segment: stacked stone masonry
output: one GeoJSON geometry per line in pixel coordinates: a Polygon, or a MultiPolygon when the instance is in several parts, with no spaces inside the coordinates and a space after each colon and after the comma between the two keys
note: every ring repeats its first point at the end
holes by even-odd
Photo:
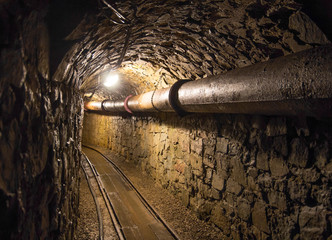
{"type": "Polygon", "coordinates": [[[129,117],[104,116],[95,114],[85,114],[84,122],[83,141],[87,144],[98,145],[109,149],[140,166],[141,170],[147,172],[160,184],[182,199],[183,203],[195,212],[199,218],[210,221],[222,230],[226,238],[233,239],[326,239],[330,237],[332,212],[331,206],[332,152],[332,125],[327,121],[320,121],[313,119],[299,119],[295,118],[234,115],[193,115],[182,118],[172,115],[129,117]]]}
{"type": "Polygon", "coordinates": [[[49,74],[49,44],[48,31],[45,19],[46,11],[45,6],[32,1],[8,1],[0,8],[1,14],[0,25],[5,27],[0,37],[1,42],[0,77],[0,220],[0,239],[72,239],[78,213],[79,169],[79,161],[81,153],[82,100],[81,96],[73,86],[67,85],[62,82],[51,81],[49,74]]]}
{"type": "MultiPolygon", "coordinates": [[[[250,0],[191,1],[183,0],[166,0],[157,5],[155,0],[114,1],[115,7],[133,22],[129,25],[112,24],[114,14],[107,8],[78,13],[69,11],[67,3],[79,11],[92,5],[97,5],[97,1],[51,1],[37,1],[2,0],[0,7],[0,152],[0,239],[71,239],[74,231],[78,205],[79,165],[82,116],[82,100],[78,89],[82,82],[81,91],[89,91],[99,85],[95,74],[109,67],[117,67],[126,38],[130,32],[129,44],[120,69],[127,78],[122,86],[114,91],[106,91],[105,96],[115,99],[161,87],[167,87],[179,79],[195,79],[241,67],[329,42],[317,26],[301,10],[301,6],[293,0],[262,1],[250,0]],[[66,26],[74,24],[76,15],[86,16],[70,35],[66,26]],[[62,51],[59,68],[52,53],[57,56],[57,44],[62,51]]],[[[331,231],[331,125],[327,122],[310,119],[299,121],[288,118],[231,116],[227,115],[188,116],[182,119],[173,115],[149,117],[115,117],[86,114],[85,142],[107,147],[139,165],[165,187],[178,196],[203,219],[209,220],[221,228],[227,238],[326,239],[331,231]]]]}
{"type": "MultiPolygon", "coordinates": [[[[179,118],[174,115],[126,117],[106,116],[86,113],[83,137],[85,143],[106,147],[137,164],[163,186],[175,194],[202,219],[208,220],[220,228],[228,239],[327,239],[331,235],[331,126],[328,121],[282,117],[215,115],[195,115],[179,118]]],[[[257,1],[253,0],[197,1],[173,0],[157,5],[152,1],[134,1],[138,11],[128,2],[118,3],[118,7],[128,18],[137,20],[132,26],[131,39],[123,64],[124,68],[133,65],[132,71],[138,73],[142,65],[136,64],[143,62],[154,65],[159,74],[166,73],[164,82],[170,84],[179,79],[198,79],[306,49],[330,42],[311,19],[301,11],[301,7],[296,1],[257,1]]],[[[106,60],[110,65],[118,59],[117,55],[125,37],[125,26],[108,27],[105,22],[97,23],[99,31],[92,32],[93,38],[87,37],[77,50],[95,45],[98,58],[107,53],[115,58],[106,60]],[[104,45],[94,44],[108,35],[112,48],[102,51],[104,45]]],[[[138,89],[121,91],[125,95],[168,86],[159,84],[161,78],[144,71],[147,81],[138,81],[138,89]]],[[[82,56],[73,48],[73,58],[78,55],[81,62],[101,63],[92,55],[82,56]]],[[[90,69],[78,70],[78,75],[86,75],[90,69]]],[[[116,93],[110,93],[112,100],[121,97],[116,93]]]]}
{"type": "Polygon", "coordinates": [[[68,64],[73,66],[65,71],[58,71],[54,77],[68,79],[73,75],[83,79],[83,89],[92,92],[97,80],[96,75],[108,69],[124,68],[123,84],[115,91],[99,88],[100,92],[104,91],[104,95],[114,98],[124,98],[128,95],[154,89],[156,85],[165,87],[172,85],[178,79],[190,79],[195,80],[204,77],[223,73],[229,70],[250,65],[259,62],[307,49],[317,45],[330,43],[328,39],[311,19],[301,11],[301,5],[293,0],[264,1],[250,0],[221,0],[217,1],[205,0],[200,1],[174,0],[161,1],[157,3],[153,0],[136,0],[132,1],[113,1],[114,6],[126,17],[132,21],[130,25],[115,25],[110,21],[116,18],[112,11],[106,8],[97,16],[86,17],[73,33],[68,38],[76,42],[62,62],[62,66],[59,70],[65,69],[68,64]],[[139,78],[148,75],[151,69],[165,75],[165,82],[163,86],[158,77],[152,78],[145,81],[139,78]],[[130,30],[128,47],[121,66],[117,66],[127,35],[130,30]],[[128,77],[128,67],[134,76],[128,77]]]}

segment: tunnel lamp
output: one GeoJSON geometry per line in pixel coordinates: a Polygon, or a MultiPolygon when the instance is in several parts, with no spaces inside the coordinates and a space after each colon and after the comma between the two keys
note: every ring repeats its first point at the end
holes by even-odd
{"type": "Polygon", "coordinates": [[[119,75],[112,73],[110,74],[109,74],[106,78],[104,82],[104,86],[109,87],[114,86],[119,80],[119,75]]]}

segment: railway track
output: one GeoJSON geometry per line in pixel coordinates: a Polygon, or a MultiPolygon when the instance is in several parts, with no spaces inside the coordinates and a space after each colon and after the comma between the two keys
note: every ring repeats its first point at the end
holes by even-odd
{"type": "Polygon", "coordinates": [[[148,239],[164,240],[179,239],[176,234],[158,214],[152,206],[148,203],[122,171],[116,165],[112,160],[97,150],[87,146],[83,147],[84,158],[81,164],[90,188],[96,206],[99,224],[99,239],[129,239],[137,239],[141,240],[148,239]]]}

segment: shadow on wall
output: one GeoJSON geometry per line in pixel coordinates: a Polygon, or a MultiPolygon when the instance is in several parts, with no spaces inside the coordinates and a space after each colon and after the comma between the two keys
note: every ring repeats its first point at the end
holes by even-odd
{"type": "Polygon", "coordinates": [[[49,40],[47,24],[45,18],[47,11],[47,1],[5,1],[0,2],[0,129],[0,239],[71,239],[74,233],[78,213],[79,169],[82,115],[82,97],[72,86],[59,82],[51,81],[50,76],[49,40]]]}
{"type": "Polygon", "coordinates": [[[331,42],[332,38],[332,1],[328,0],[318,0],[314,1],[308,0],[296,0],[296,2],[303,4],[303,6],[302,11],[308,15],[319,27],[326,35],[331,42]]]}
{"type": "Polygon", "coordinates": [[[326,239],[330,233],[331,213],[331,193],[329,186],[332,175],[331,151],[332,143],[332,124],[328,121],[321,121],[310,118],[300,120],[296,118],[235,115],[191,115],[181,118],[173,114],[135,117],[123,116],[108,116],[86,113],[84,121],[83,142],[89,144],[103,146],[135,163],[152,176],[156,181],[176,195],[202,219],[211,221],[222,230],[226,238],[239,238],[243,235],[245,239],[264,239],[269,236],[275,239],[292,239],[298,237],[302,239],[326,239]]]}

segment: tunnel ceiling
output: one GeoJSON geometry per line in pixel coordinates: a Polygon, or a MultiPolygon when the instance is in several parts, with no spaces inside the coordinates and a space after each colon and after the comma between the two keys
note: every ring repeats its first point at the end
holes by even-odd
{"type": "Polygon", "coordinates": [[[236,0],[215,1],[209,0],[197,1],[175,0],[162,1],[148,0],[118,1],[92,1],[85,1],[91,5],[85,8],[86,12],[79,17],[75,14],[77,26],[61,40],[68,43],[68,50],[53,75],[53,79],[57,81],[64,79],[80,88],[87,98],[109,98],[115,100],[126,97],[131,94],[138,94],[146,91],[169,86],[181,79],[189,79],[193,80],[212,75],[219,74],[232,69],[249,65],[279,56],[285,55],[329,42],[325,35],[309,17],[301,11],[302,5],[292,0],[280,0],[276,1],[236,0]],[[113,88],[108,89],[101,84],[108,71],[115,71],[119,73],[121,79],[119,84],[113,88]]]}

